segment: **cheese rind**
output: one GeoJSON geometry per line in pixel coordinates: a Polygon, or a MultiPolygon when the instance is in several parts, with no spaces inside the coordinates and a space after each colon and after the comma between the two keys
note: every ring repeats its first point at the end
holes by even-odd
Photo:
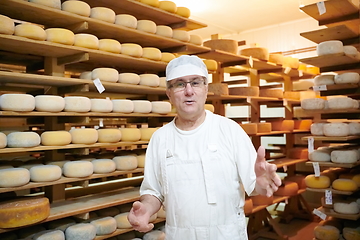
{"type": "Polygon", "coordinates": [[[254,48],[249,48],[241,49],[240,51],[240,55],[249,56],[250,58],[250,56],[257,59],[264,60],[268,61],[269,59],[269,52],[267,48],[257,47],[252,47],[254,48]]]}
{"type": "Polygon", "coordinates": [[[94,239],[96,236],[96,227],[90,223],[79,223],[68,227],[65,231],[65,235],[66,239],[82,240],[89,239],[94,239]]]}
{"type": "Polygon", "coordinates": [[[113,101],[112,99],[113,105],[113,112],[130,113],[132,113],[134,110],[134,104],[132,100],[126,99],[114,99],[113,101]]]}
{"type": "Polygon", "coordinates": [[[344,52],[343,48],[343,44],[341,41],[337,40],[329,40],[331,41],[326,41],[322,42],[317,45],[316,49],[318,56],[333,54],[342,53],[344,52]]]}
{"type": "Polygon", "coordinates": [[[159,7],[159,0],[137,0],[140,1],[142,3],[155,7],[159,7]]]}
{"type": "Polygon", "coordinates": [[[109,99],[90,99],[91,101],[91,107],[90,111],[93,112],[98,112],[107,113],[112,112],[113,108],[113,104],[111,100],[109,99]]]}
{"type": "Polygon", "coordinates": [[[348,136],[349,134],[349,127],[347,123],[325,123],[323,126],[323,131],[325,136],[339,137],[344,136],[348,136]]]}
{"type": "Polygon", "coordinates": [[[170,102],[162,101],[152,101],[151,103],[152,107],[151,108],[151,112],[156,113],[163,114],[167,114],[171,112],[172,107],[170,102]]]}
{"type": "Polygon", "coordinates": [[[92,49],[98,49],[99,47],[99,40],[95,35],[84,33],[77,33],[79,34],[75,34],[75,38],[74,45],[75,46],[92,49]]]}
{"type": "Polygon", "coordinates": [[[14,148],[19,148],[34,147],[40,145],[41,139],[39,135],[35,132],[13,132],[7,135],[7,147],[14,148]]]}
{"type": "Polygon", "coordinates": [[[309,160],[319,162],[330,162],[331,158],[330,156],[331,152],[329,149],[318,149],[311,152],[309,152],[309,160]]]}
{"type": "Polygon", "coordinates": [[[72,129],[69,131],[72,137],[72,143],[75,144],[93,144],[97,142],[98,138],[98,134],[97,130],[90,128],[79,128],[75,129],[72,129]]]}
{"type": "Polygon", "coordinates": [[[333,150],[331,153],[331,161],[335,163],[354,163],[358,161],[359,159],[359,154],[358,150],[333,150]]]}
{"type": "Polygon", "coordinates": [[[162,57],[161,51],[157,48],[151,47],[144,47],[143,50],[142,58],[144,58],[156,61],[160,61],[162,57]]]}
{"type": "Polygon", "coordinates": [[[176,12],[176,14],[181,16],[185,18],[189,18],[191,14],[190,9],[185,7],[179,7],[178,5],[176,12]]]}
{"type": "Polygon", "coordinates": [[[140,80],[140,76],[138,74],[134,73],[120,73],[118,77],[118,82],[121,83],[133,84],[135,85],[139,84],[140,80]]]}
{"type": "Polygon", "coordinates": [[[0,33],[3,34],[13,35],[15,30],[15,25],[14,21],[10,18],[4,15],[0,15],[0,24],[1,28],[0,29],[0,33]]]}
{"type": "Polygon", "coordinates": [[[122,132],[122,137],[121,141],[128,142],[126,141],[132,142],[139,141],[141,137],[141,133],[139,129],[135,128],[120,128],[121,134],[122,132]]]}
{"type": "Polygon", "coordinates": [[[46,39],[46,33],[44,29],[37,25],[28,23],[21,23],[23,24],[16,25],[15,28],[14,35],[17,36],[23,37],[35,40],[45,41],[46,39]]]}
{"type": "Polygon", "coordinates": [[[148,141],[150,140],[152,135],[157,129],[158,128],[140,128],[141,136],[140,140],[143,141],[148,141]]]}
{"type": "Polygon", "coordinates": [[[110,159],[95,159],[91,161],[93,165],[93,169],[94,173],[101,174],[114,172],[116,169],[116,167],[115,162],[110,159]]]}
{"type": "Polygon", "coordinates": [[[203,45],[212,49],[219,50],[235,54],[239,53],[238,52],[238,43],[236,40],[230,39],[212,39],[204,42],[203,45]]]}
{"type": "Polygon", "coordinates": [[[42,231],[34,235],[32,239],[35,240],[65,240],[65,235],[63,231],[59,230],[44,230],[46,231],[42,231]]]}
{"type": "Polygon", "coordinates": [[[305,182],[307,187],[311,188],[322,189],[330,187],[330,179],[328,176],[324,176],[322,175],[316,178],[314,174],[310,174],[305,177],[305,182]]]}
{"type": "Polygon", "coordinates": [[[352,98],[346,97],[337,97],[333,98],[329,98],[327,101],[327,105],[329,109],[351,109],[354,107],[354,103],[352,98]]]}
{"type": "Polygon", "coordinates": [[[7,145],[7,138],[6,134],[5,134],[1,132],[0,133],[0,149],[5,148],[7,145]]]}
{"type": "Polygon", "coordinates": [[[75,34],[71,31],[67,29],[61,28],[49,28],[45,30],[46,34],[46,41],[58,43],[68,45],[73,45],[75,41],[75,34]]]}
{"type": "Polygon", "coordinates": [[[293,196],[297,195],[299,188],[297,183],[295,182],[287,181],[283,181],[282,185],[280,186],[276,192],[274,192],[274,195],[279,196],[293,196]]]}
{"type": "Polygon", "coordinates": [[[91,101],[89,98],[80,96],[66,96],[68,97],[64,97],[65,103],[64,111],[69,112],[89,112],[91,109],[91,101]]]}
{"type": "Polygon", "coordinates": [[[91,8],[86,2],[80,1],[66,1],[62,3],[62,10],[68,12],[87,17],[89,17],[91,12],[91,8]]]}
{"type": "Polygon", "coordinates": [[[359,73],[355,72],[347,72],[345,73],[339,74],[335,76],[334,81],[337,84],[355,84],[359,82],[360,81],[360,77],[359,73]]]}
{"type": "Polygon", "coordinates": [[[45,146],[62,146],[70,144],[72,140],[71,134],[67,131],[46,131],[41,134],[41,144],[45,146]]]}
{"type": "Polygon", "coordinates": [[[314,234],[317,240],[338,240],[340,236],[340,230],[333,226],[327,225],[321,226],[319,225],[314,228],[314,234]]]}
{"type": "Polygon", "coordinates": [[[116,82],[118,81],[118,77],[119,73],[116,69],[112,68],[96,68],[92,70],[92,79],[97,79],[98,77],[101,81],[112,82],[116,82]]]}
{"type": "Polygon", "coordinates": [[[34,3],[43,5],[49,7],[59,9],[61,9],[61,1],[59,0],[29,0],[29,2],[33,2],[34,3]]]}
{"type": "Polygon", "coordinates": [[[130,213],[128,212],[123,212],[125,213],[121,213],[115,216],[114,219],[115,219],[117,224],[117,228],[122,229],[128,229],[132,227],[132,226],[129,222],[127,218],[127,215],[130,213]]]}
{"type": "Polygon", "coordinates": [[[138,20],[137,22],[137,26],[136,28],[137,30],[146,32],[155,34],[157,30],[156,25],[157,24],[153,21],[149,20],[138,20]]]}
{"type": "Polygon", "coordinates": [[[190,40],[190,35],[187,31],[183,30],[180,30],[176,29],[172,31],[174,32],[173,33],[172,38],[183,42],[189,42],[190,40]]]}
{"type": "Polygon", "coordinates": [[[327,85],[331,85],[335,84],[334,78],[335,80],[335,75],[331,74],[321,74],[323,75],[319,75],[314,78],[314,85],[316,86],[327,85]]]}
{"type": "Polygon", "coordinates": [[[116,231],[117,227],[117,223],[115,219],[112,217],[105,217],[103,218],[97,219],[90,222],[91,224],[95,226],[96,230],[96,235],[100,236],[103,235],[110,234],[116,231]]]}
{"type": "Polygon", "coordinates": [[[116,165],[116,169],[119,170],[124,171],[133,170],[137,168],[138,166],[138,161],[136,156],[130,155],[126,155],[124,156],[117,156],[113,158],[113,162],[114,161],[116,165]]]}
{"type": "Polygon", "coordinates": [[[99,42],[99,50],[117,54],[121,53],[121,46],[120,42],[114,39],[100,39],[99,42]]]}
{"type": "Polygon", "coordinates": [[[35,166],[31,168],[30,169],[30,177],[31,181],[36,182],[48,182],[55,181],[61,178],[62,174],[62,170],[59,166],[55,165],[42,165],[38,166],[35,166]]]}
{"type": "Polygon", "coordinates": [[[137,21],[136,17],[133,16],[128,14],[117,14],[115,20],[115,24],[123,26],[130,28],[136,29],[137,25],[137,21]]]}
{"type": "Polygon", "coordinates": [[[90,18],[92,18],[104,21],[106,22],[113,23],[115,22],[115,18],[116,14],[115,13],[112,9],[104,7],[94,7],[92,8],[91,9],[90,18]]]}
{"type": "Polygon", "coordinates": [[[165,62],[167,63],[176,58],[176,56],[174,54],[166,52],[162,52],[161,54],[161,58],[160,61],[165,62]]]}
{"type": "Polygon", "coordinates": [[[141,57],[143,52],[142,47],[140,45],[132,43],[123,43],[121,46],[121,54],[128,55],[134,57],[141,57]]]}
{"type": "Polygon", "coordinates": [[[159,5],[158,7],[163,10],[171,13],[176,13],[177,7],[175,3],[171,1],[159,1],[159,5]]]}
{"type": "Polygon", "coordinates": [[[173,29],[171,27],[164,25],[158,25],[156,26],[156,30],[155,34],[161,36],[165,37],[172,38],[173,34],[173,29]]]}
{"type": "Polygon", "coordinates": [[[150,113],[152,110],[152,105],[150,101],[146,100],[133,100],[134,108],[133,112],[138,113],[150,113]]]}
{"type": "Polygon", "coordinates": [[[358,186],[357,186],[356,182],[351,179],[337,179],[333,181],[332,186],[333,189],[341,191],[348,191],[352,192],[358,190],[358,186]]]}
{"type": "Polygon", "coordinates": [[[201,36],[199,35],[190,34],[190,38],[189,42],[193,44],[201,46],[202,44],[203,46],[203,40],[201,36]]]}
{"type": "Polygon", "coordinates": [[[301,102],[301,108],[303,108],[305,110],[318,110],[323,109],[325,108],[325,104],[326,100],[321,98],[309,98],[305,99],[302,99],[301,102]]]}
{"type": "Polygon", "coordinates": [[[115,143],[120,141],[121,139],[121,132],[119,129],[115,129],[106,128],[102,129],[99,129],[97,130],[98,134],[98,142],[103,143],[115,143]]]}
{"type": "Polygon", "coordinates": [[[323,125],[324,127],[325,123],[313,123],[312,125],[311,123],[310,131],[312,135],[321,136],[325,135],[324,134],[323,129],[323,125]]]}
{"type": "Polygon", "coordinates": [[[35,99],[32,95],[28,94],[2,94],[0,97],[0,109],[6,111],[33,111],[35,108],[35,99]]]}
{"type": "Polygon", "coordinates": [[[0,169],[0,187],[6,188],[23,186],[24,185],[30,182],[30,173],[28,169],[24,168],[8,168],[6,169],[0,169]]]}
{"type": "Polygon", "coordinates": [[[78,160],[80,161],[74,161],[66,162],[63,166],[63,175],[67,177],[76,177],[74,178],[81,177],[87,177],[93,174],[93,170],[94,170],[92,162],[88,161],[84,161],[78,160]]]}
{"type": "Polygon", "coordinates": [[[333,208],[335,212],[342,214],[357,214],[360,212],[360,208],[358,204],[355,201],[351,202],[344,202],[346,201],[340,202],[340,201],[338,202],[334,202],[333,204],[333,208]]]}
{"type": "Polygon", "coordinates": [[[36,111],[51,112],[62,112],[65,107],[65,101],[63,97],[54,95],[39,95],[35,96],[35,109],[36,111]]]}

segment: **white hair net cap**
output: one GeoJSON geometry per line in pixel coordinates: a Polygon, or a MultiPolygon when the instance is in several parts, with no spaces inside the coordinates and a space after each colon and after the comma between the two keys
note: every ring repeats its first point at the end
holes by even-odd
{"type": "Polygon", "coordinates": [[[203,61],[198,57],[194,55],[183,55],[170,61],[166,68],[166,81],[169,81],[178,78],[190,75],[197,75],[202,76],[207,78],[208,77],[208,73],[207,68],[203,61]]]}

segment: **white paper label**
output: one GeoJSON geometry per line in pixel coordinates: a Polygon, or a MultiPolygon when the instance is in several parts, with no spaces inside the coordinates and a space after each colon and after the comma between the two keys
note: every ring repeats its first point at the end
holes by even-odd
{"type": "Polygon", "coordinates": [[[104,119],[99,119],[99,125],[100,127],[104,127],[103,120],[104,119]]]}
{"type": "Polygon", "coordinates": [[[317,2],[318,12],[319,10],[319,15],[323,15],[322,14],[326,13],[326,9],[324,1],[320,1],[322,2],[317,2]]]}
{"type": "Polygon", "coordinates": [[[314,151],[314,138],[313,137],[309,137],[308,140],[308,152],[311,153],[314,151]]]}
{"type": "Polygon", "coordinates": [[[299,75],[298,73],[299,77],[301,77],[303,76],[303,71],[301,70],[298,71],[299,75]]]}
{"type": "Polygon", "coordinates": [[[320,170],[319,163],[317,162],[313,162],[314,173],[315,177],[319,177],[320,175],[320,170]]]}
{"type": "Polygon", "coordinates": [[[252,69],[253,66],[253,60],[251,55],[249,58],[249,64],[252,69]]]}
{"type": "Polygon", "coordinates": [[[283,102],[283,106],[287,106],[288,104],[288,99],[285,99],[284,97],[283,102]]]}
{"type": "Polygon", "coordinates": [[[317,215],[319,217],[323,220],[325,220],[327,216],[326,214],[322,212],[317,209],[314,209],[313,212],[313,214],[317,215]]]}
{"type": "Polygon", "coordinates": [[[284,71],[285,74],[289,74],[291,70],[291,68],[290,67],[286,67],[284,71]]]}
{"type": "Polygon", "coordinates": [[[328,206],[329,205],[333,204],[332,197],[332,191],[330,190],[325,190],[325,202],[328,206]]]}
{"type": "Polygon", "coordinates": [[[101,93],[105,91],[105,89],[101,82],[99,78],[95,78],[97,79],[93,80],[93,82],[99,93],[101,93]]]}
{"type": "Polygon", "coordinates": [[[284,172],[287,172],[287,166],[285,164],[283,167],[284,172]]]}
{"type": "Polygon", "coordinates": [[[320,85],[318,86],[313,86],[313,90],[316,91],[326,91],[327,89],[326,85],[320,85]]]}

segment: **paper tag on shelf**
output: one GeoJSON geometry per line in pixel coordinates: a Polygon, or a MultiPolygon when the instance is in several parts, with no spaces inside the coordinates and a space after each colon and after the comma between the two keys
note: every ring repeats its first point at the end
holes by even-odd
{"type": "Polygon", "coordinates": [[[103,120],[104,119],[99,119],[99,127],[104,127],[103,120]]]}
{"type": "Polygon", "coordinates": [[[323,220],[325,220],[327,216],[326,214],[317,209],[314,209],[313,212],[313,214],[317,215],[319,217],[323,220]]]}
{"type": "Polygon", "coordinates": [[[253,67],[253,60],[251,55],[249,58],[249,64],[252,69],[253,67]]]}
{"type": "Polygon", "coordinates": [[[314,173],[315,177],[319,177],[320,175],[320,171],[319,162],[315,162],[311,163],[313,164],[314,173]]]}
{"type": "Polygon", "coordinates": [[[286,197],[285,202],[286,206],[288,203],[288,199],[286,197]]]}
{"type": "Polygon", "coordinates": [[[319,15],[321,15],[325,13],[326,13],[326,9],[324,1],[319,1],[321,2],[317,2],[318,12],[319,10],[319,15]]]}
{"type": "Polygon", "coordinates": [[[330,190],[325,190],[325,204],[330,205],[334,204],[333,203],[332,198],[332,191],[330,190]]]}
{"type": "Polygon", "coordinates": [[[288,104],[288,99],[284,98],[283,101],[283,106],[287,106],[288,104]]]}
{"type": "Polygon", "coordinates": [[[304,71],[300,70],[297,72],[299,73],[299,77],[302,77],[303,76],[303,72],[304,71]]]}
{"type": "Polygon", "coordinates": [[[286,67],[284,71],[285,74],[289,74],[291,70],[291,68],[290,67],[286,67]]]}
{"type": "Polygon", "coordinates": [[[105,89],[101,82],[99,78],[95,78],[97,79],[93,80],[93,82],[95,86],[100,94],[105,91],[105,89]]]}
{"type": "Polygon", "coordinates": [[[327,89],[326,85],[320,85],[318,86],[313,86],[313,90],[316,91],[326,91],[327,89]]]}
{"type": "Polygon", "coordinates": [[[311,153],[314,151],[314,138],[313,137],[309,137],[308,140],[308,152],[311,153]]]}
{"type": "Polygon", "coordinates": [[[283,167],[284,172],[287,172],[287,166],[285,164],[283,167]]]}

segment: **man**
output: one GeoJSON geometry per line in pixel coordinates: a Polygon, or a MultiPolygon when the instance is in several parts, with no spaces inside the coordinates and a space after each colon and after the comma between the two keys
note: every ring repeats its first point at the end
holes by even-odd
{"type": "Polygon", "coordinates": [[[153,135],[147,148],[144,177],[140,192],[140,201],[135,202],[127,218],[136,231],[145,232],[149,231],[155,226],[149,222],[150,216],[157,212],[163,204],[166,211],[166,224],[165,228],[167,240],[247,240],[246,223],[243,207],[245,202],[245,192],[249,195],[256,193],[271,196],[282,182],[276,173],[276,166],[265,161],[265,151],[262,146],[256,152],[249,137],[237,123],[225,117],[206,111],[204,107],[208,93],[207,68],[201,59],[196,56],[189,56],[185,55],[171,61],[166,68],[167,89],[166,93],[171,102],[177,108],[177,115],[173,121],[156,131],[153,135]]]}

